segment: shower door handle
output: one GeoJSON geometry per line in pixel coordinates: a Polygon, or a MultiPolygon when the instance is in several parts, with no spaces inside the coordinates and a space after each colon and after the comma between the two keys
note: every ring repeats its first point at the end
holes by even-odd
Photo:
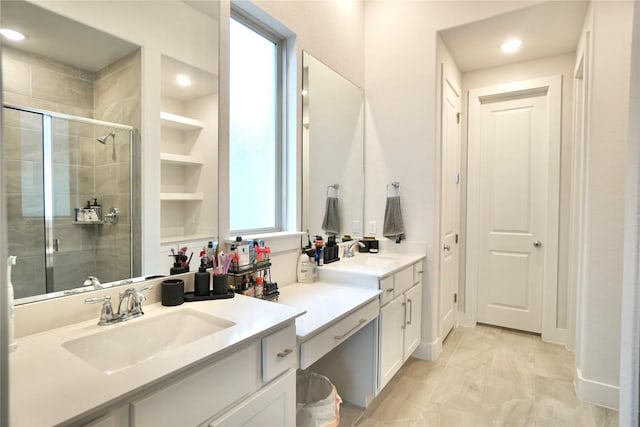
{"type": "Polygon", "coordinates": [[[54,239],[53,240],[53,252],[59,252],[60,246],[60,240],[56,238],[54,239]]]}

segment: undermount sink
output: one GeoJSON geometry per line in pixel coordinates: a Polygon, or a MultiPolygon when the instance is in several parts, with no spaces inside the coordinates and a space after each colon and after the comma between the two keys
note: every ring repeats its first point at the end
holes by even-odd
{"type": "Polygon", "coordinates": [[[233,322],[188,309],[184,309],[148,318],[117,324],[104,331],[69,341],[62,344],[64,348],[91,365],[108,374],[123,370],[155,356],[167,350],[177,348],[235,325],[233,322]]]}
{"type": "Polygon", "coordinates": [[[390,263],[397,262],[399,258],[395,257],[382,256],[380,255],[372,254],[370,255],[357,255],[351,258],[344,259],[347,263],[374,267],[383,266],[390,263]]]}

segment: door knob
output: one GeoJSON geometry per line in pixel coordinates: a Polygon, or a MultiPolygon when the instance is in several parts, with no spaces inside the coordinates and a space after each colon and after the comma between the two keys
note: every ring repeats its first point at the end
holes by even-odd
{"type": "Polygon", "coordinates": [[[542,242],[537,240],[533,242],[534,247],[539,248],[542,246],[542,242]]]}

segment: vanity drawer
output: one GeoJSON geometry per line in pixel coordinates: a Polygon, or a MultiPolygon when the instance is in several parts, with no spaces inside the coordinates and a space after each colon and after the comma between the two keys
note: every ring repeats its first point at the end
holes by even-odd
{"type": "Polygon", "coordinates": [[[422,280],[424,266],[423,265],[423,261],[422,261],[415,263],[413,266],[413,283],[416,284],[420,283],[422,280]]]}
{"type": "Polygon", "coordinates": [[[297,359],[296,348],[297,350],[295,323],[262,339],[262,378],[265,383],[269,382],[276,377],[287,370],[293,368],[297,368],[297,359]]]}
{"type": "Polygon", "coordinates": [[[390,276],[380,279],[380,289],[382,290],[381,299],[381,305],[384,305],[390,301],[394,298],[394,278],[392,274],[390,276]]]}
{"type": "Polygon", "coordinates": [[[399,296],[400,295],[413,286],[414,283],[413,278],[414,280],[413,265],[399,271],[394,274],[394,296],[399,296]]]}
{"type": "Polygon", "coordinates": [[[350,337],[352,335],[378,316],[380,304],[377,298],[349,315],[335,323],[309,340],[301,344],[300,349],[300,368],[305,369],[350,337]]]}
{"type": "Polygon", "coordinates": [[[261,384],[261,365],[260,361],[261,347],[259,341],[224,358],[198,371],[147,396],[135,401],[131,405],[131,427],[150,426],[154,427],[165,426],[198,425],[232,404],[257,390],[261,384]]]}

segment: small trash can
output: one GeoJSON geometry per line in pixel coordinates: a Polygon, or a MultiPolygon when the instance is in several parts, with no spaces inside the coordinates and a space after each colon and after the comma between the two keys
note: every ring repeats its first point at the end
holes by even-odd
{"type": "Polygon", "coordinates": [[[342,401],[335,387],[327,377],[316,373],[300,370],[297,372],[296,385],[297,404],[296,413],[296,421],[297,427],[334,427],[338,426],[340,420],[339,413],[339,408],[342,401]]]}

